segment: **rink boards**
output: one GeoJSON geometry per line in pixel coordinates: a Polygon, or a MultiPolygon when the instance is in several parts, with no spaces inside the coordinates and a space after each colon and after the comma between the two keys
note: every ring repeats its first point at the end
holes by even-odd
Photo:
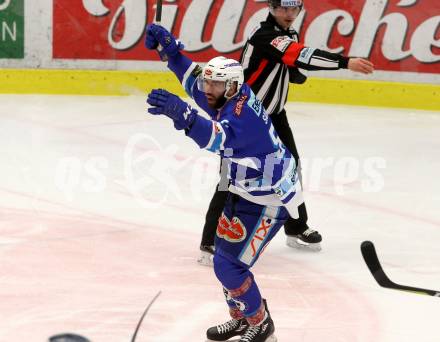
{"type": "MultiPolygon", "coordinates": [[[[164,88],[179,95],[184,96],[184,91],[174,75],[168,72],[156,71],[143,72],[139,71],[112,71],[80,70],[2,69],[0,73],[0,93],[19,94],[61,94],[84,95],[136,95],[146,93],[154,88],[164,88]]],[[[323,78],[311,78],[303,85],[292,85],[288,100],[292,101],[384,107],[406,108],[430,110],[440,110],[440,86],[435,84],[390,82],[366,80],[350,80],[323,78]]]]}

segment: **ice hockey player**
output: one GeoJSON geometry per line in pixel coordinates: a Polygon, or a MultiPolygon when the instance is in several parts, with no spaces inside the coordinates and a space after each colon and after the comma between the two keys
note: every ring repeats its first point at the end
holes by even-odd
{"type": "Polygon", "coordinates": [[[152,24],[147,27],[146,47],[155,50],[161,44],[160,54],[167,56],[169,69],[174,72],[188,94],[212,119],[205,119],[198,111],[176,96],[163,89],[153,90],[148,96],[147,102],[150,106],[148,112],[154,115],[165,115],[172,119],[177,130],[183,130],[186,136],[194,140],[200,147],[220,155],[224,163],[228,163],[229,193],[216,231],[215,252],[213,260],[215,274],[222,285],[231,318],[228,322],[207,329],[207,338],[212,341],[225,341],[235,336],[240,336],[240,342],[275,342],[274,324],[250,268],[255,264],[262,252],[289,216],[298,218],[298,206],[303,202],[301,188],[296,169],[295,159],[280,141],[262,104],[244,81],[243,68],[237,61],[221,57],[214,58],[202,68],[181,53],[181,44],[163,27],[152,24]]]}

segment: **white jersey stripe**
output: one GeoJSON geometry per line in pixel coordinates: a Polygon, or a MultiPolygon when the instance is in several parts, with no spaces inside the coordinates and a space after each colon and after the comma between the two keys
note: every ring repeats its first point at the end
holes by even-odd
{"type": "MultiPolygon", "coordinates": [[[[265,98],[280,68],[280,64],[277,64],[277,65],[272,71],[256,95],[257,97],[260,101],[264,101],[265,98]]],[[[268,113],[271,113],[269,110],[268,113]]]]}

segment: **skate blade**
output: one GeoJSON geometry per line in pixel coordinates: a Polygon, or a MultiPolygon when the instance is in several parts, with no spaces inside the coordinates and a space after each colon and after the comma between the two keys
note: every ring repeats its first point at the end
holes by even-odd
{"type": "Polygon", "coordinates": [[[265,342],[277,342],[277,339],[275,335],[272,335],[268,337],[265,342]]]}
{"type": "Polygon", "coordinates": [[[201,254],[197,261],[201,266],[213,267],[213,255],[209,253],[205,252],[201,252],[201,254]]]}
{"type": "MultiPolygon", "coordinates": [[[[272,335],[268,337],[265,341],[266,342],[276,342],[278,341],[275,335],[272,335]]],[[[233,338],[235,339],[230,339],[224,342],[238,342],[241,340],[238,338],[233,338]]],[[[215,341],[213,340],[207,339],[206,342],[217,342],[219,341],[215,341]]]]}
{"type": "Polygon", "coordinates": [[[321,245],[320,243],[305,243],[296,238],[288,238],[286,241],[287,246],[293,248],[315,252],[318,252],[322,250],[321,245]]]}

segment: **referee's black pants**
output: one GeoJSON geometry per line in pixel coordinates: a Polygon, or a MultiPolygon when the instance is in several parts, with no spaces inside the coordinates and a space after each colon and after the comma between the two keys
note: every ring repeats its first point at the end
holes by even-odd
{"type": "MultiPolygon", "coordinates": [[[[222,167],[221,170],[221,179],[211,200],[206,216],[202,236],[201,245],[214,245],[214,241],[218,220],[221,215],[228,195],[226,175],[222,167]]],[[[283,111],[277,114],[272,114],[271,117],[272,123],[280,139],[287,148],[292,154],[298,166],[299,164],[299,156],[292,132],[288,122],[285,109],[283,111]]],[[[305,202],[298,207],[299,215],[298,219],[289,218],[284,225],[285,233],[288,235],[296,235],[302,233],[308,228],[307,223],[308,217],[305,202]]],[[[298,170],[301,180],[301,170],[299,165],[298,170]]]]}

